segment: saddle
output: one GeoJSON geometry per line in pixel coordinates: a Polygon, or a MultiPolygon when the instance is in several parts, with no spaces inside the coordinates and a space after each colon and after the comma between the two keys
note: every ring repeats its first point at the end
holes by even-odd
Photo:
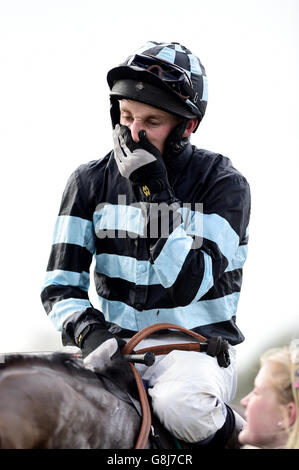
{"type": "Polygon", "coordinates": [[[229,354],[228,350],[229,346],[228,342],[220,337],[213,337],[208,339],[192,331],[177,325],[169,323],[159,323],[161,324],[152,325],[143,329],[137,333],[126,343],[121,352],[130,359],[130,355],[134,349],[134,355],[129,363],[135,378],[140,400],[142,421],[138,438],[135,445],[135,449],[144,449],[150,439],[156,448],[174,448],[173,443],[175,443],[175,447],[180,448],[184,448],[184,443],[175,439],[162,425],[152,411],[149,398],[141,378],[134,365],[134,357],[151,353],[157,355],[167,354],[173,350],[179,350],[205,352],[209,355],[217,358],[218,364],[222,367],[228,367],[230,363],[229,354]],[[189,335],[198,342],[183,343],[162,345],[135,350],[140,341],[157,331],[162,329],[178,330],[189,335]],[[161,437],[163,443],[161,445],[161,437]]]}

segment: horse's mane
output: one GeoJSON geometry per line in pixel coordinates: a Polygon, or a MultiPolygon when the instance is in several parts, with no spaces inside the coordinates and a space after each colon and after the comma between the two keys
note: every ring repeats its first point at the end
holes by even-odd
{"type": "Polygon", "coordinates": [[[95,377],[96,379],[96,375],[90,370],[84,367],[82,359],[68,355],[62,352],[57,351],[52,353],[46,354],[40,354],[36,353],[28,354],[23,354],[19,353],[2,355],[5,356],[0,363],[0,372],[1,374],[1,369],[5,369],[9,367],[25,366],[37,365],[49,367],[55,369],[59,368],[71,374],[75,372],[84,375],[88,378],[95,377]]]}
{"type": "Polygon", "coordinates": [[[2,370],[6,370],[13,367],[24,368],[34,366],[42,368],[45,367],[57,372],[61,372],[66,378],[68,377],[74,387],[82,389],[82,380],[94,385],[103,387],[110,392],[118,390],[125,392],[126,390],[138,400],[138,394],[132,373],[128,365],[125,367],[122,361],[116,360],[102,372],[98,373],[86,368],[81,358],[58,351],[52,353],[42,354],[35,353],[25,354],[20,353],[4,355],[4,361],[0,362],[0,377],[2,370]]]}

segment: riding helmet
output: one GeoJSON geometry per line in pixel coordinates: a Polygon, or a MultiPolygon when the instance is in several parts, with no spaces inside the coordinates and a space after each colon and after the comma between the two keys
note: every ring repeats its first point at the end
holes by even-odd
{"type": "Polygon", "coordinates": [[[204,115],[206,110],[208,94],[207,85],[207,78],[205,69],[199,59],[191,51],[181,44],[175,42],[167,43],[161,43],[150,41],[131,55],[121,64],[108,72],[107,79],[110,90],[111,114],[113,128],[120,120],[118,99],[129,99],[147,104],[187,119],[197,118],[199,123],[204,115]]]}

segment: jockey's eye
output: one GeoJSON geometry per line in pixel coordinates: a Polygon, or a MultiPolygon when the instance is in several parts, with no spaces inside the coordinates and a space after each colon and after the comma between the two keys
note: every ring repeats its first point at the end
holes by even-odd
{"type": "Polygon", "coordinates": [[[127,114],[121,114],[122,119],[126,121],[127,122],[131,122],[133,121],[133,117],[131,115],[127,114]]]}
{"type": "Polygon", "coordinates": [[[150,119],[147,124],[150,126],[155,127],[160,125],[160,121],[152,119],[150,119]]]}

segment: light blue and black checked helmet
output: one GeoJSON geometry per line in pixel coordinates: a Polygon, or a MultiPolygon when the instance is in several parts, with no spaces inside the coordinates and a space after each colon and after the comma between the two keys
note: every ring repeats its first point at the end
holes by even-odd
{"type": "Polygon", "coordinates": [[[136,51],[136,53],[130,56],[119,66],[110,70],[107,76],[107,80],[111,91],[110,96],[112,105],[111,110],[112,121],[114,126],[119,119],[116,103],[119,99],[130,99],[148,104],[188,119],[196,117],[200,122],[205,113],[208,98],[207,81],[205,70],[199,59],[187,48],[177,42],[161,43],[151,41],[136,51]]]}

